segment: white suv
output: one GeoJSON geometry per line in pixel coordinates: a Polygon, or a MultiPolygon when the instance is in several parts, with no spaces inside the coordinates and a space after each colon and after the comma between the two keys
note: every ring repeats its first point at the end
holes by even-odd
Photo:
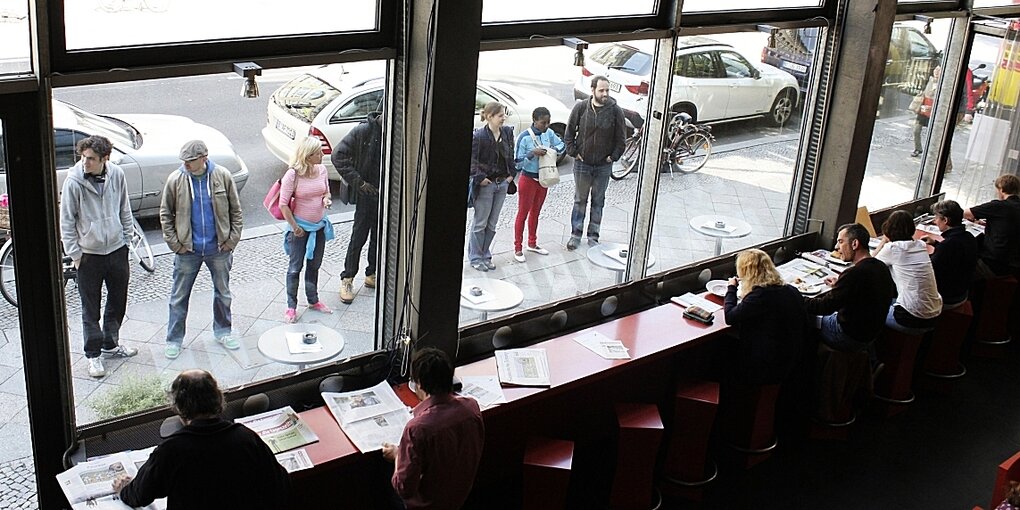
{"type": "MultiPolygon", "coordinates": [[[[697,122],[718,122],[763,117],[774,125],[783,125],[788,121],[799,100],[799,85],[795,78],[787,72],[766,64],[754,64],[729,45],[701,37],[680,38],[675,62],[670,110],[687,112],[697,122]]],[[[595,75],[606,76],[610,81],[611,96],[617,100],[621,107],[644,114],[647,108],[655,40],[613,43],[600,47],[589,56],[573,92],[577,99],[588,97],[591,87],[591,78],[595,75]]]]}

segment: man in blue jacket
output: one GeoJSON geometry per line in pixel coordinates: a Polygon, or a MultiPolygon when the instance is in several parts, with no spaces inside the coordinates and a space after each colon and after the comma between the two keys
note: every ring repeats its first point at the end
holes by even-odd
{"type": "Polygon", "coordinates": [[[574,202],[571,218],[571,236],[566,246],[571,252],[579,247],[589,196],[591,200],[589,221],[587,231],[588,245],[596,245],[599,240],[601,219],[613,163],[621,158],[625,145],[625,120],[623,111],[609,95],[609,80],[603,76],[593,76],[592,81],[592,94],[590,99],[580,101],[575,104],[569,117],[564,139],[567,154],[575,158],[573,170],[575,189],[574,202]]]}
{"type": "Polygon", "coordinates": [[[133,222],[124,173],[120,167],[109,162],[113,144],[103,136],[91,136],[78,142],[76,149],[81,159],[69,170],[61,191],[60,212],[61,238],[65,255],[71,258],[78,271],[78,289],[82,305],[82,319],[85,355],[88,361],[88,375],[98,378],[106,376],[102,358],[135,356],[138,350],[119,343],[119,330],[125,314],[130,268],[128,257],[128,240],[132,236],[133,222]],[[98,322],[104,283],[108,292],[102,328],[98,322]]]}
{"type": "Polygon", "coordinates": [[[206,144],[200,140],[192,140],[184,144],[179,155],[184,164],[167,178],[160,209],[160,219],[164,238],[169,248],[176,254],[173,275],[173,285],[170,298],[165,356],[170,359],[178,358],[183,342],[190,295],[197,275],[203,263],[209,268],[214,289],[213,310],[213,329],[216,340],[227,349],[234,350],[239,348],[239,342],[231,336],[231,294],[229,288],[229,273],[232,263],[232,251],[240,240],[243,223],[242,213],[236,187],[229,170],[210,161],[206,144]]]}

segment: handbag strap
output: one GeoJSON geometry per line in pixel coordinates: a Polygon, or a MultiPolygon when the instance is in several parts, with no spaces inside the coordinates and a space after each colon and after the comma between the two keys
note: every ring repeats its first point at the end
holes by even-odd
{"type": "Polygon", "coordinates": [[[528,132],[536,148],[541,146],[539,139],[536,136],[531,127],[528,127],[528,132]]]}

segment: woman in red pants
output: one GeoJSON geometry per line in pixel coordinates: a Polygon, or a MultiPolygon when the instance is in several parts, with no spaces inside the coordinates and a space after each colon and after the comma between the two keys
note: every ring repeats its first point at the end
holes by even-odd
{"type": "Polygon", "coordinates": [[[537,244],[537,231],[539,214],[544,203],[548,190],[539,183],[539,168],[542,157],[555,157],[550,149],[554,149],[558,154],[564,150],[564,143],[550,128],[550,111],[544,107],[538,107],[532,112],[533,123],[531,127],[519,135],[516,146],[516,156],[517,166],[521,171],[518,183],[518,210],[515,222],[514,260],[522,263],[526,261],[524,250],[543,255],[548,255],[548,251],[537,244]],[[527,220],[529,233],[527,245],[523,245],[523,235],[525,220],[527,220]]]}

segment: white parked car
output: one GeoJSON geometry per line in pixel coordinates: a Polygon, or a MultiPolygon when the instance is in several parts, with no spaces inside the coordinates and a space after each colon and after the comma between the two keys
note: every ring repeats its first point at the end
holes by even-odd
{"type": "MultiPolygon", "coordinates": [[[[773,125],[784,125],[799,102],[799,85],[795,78],[787,72],[766,64],[758,63],[754,64],[731,46],[702,37],[692,37],[679,39],[672,86],[671,110],[687,112],[697,122],[715,122],[764,117],[773,125]]],[[[621,107],[645,114],[650,84],[655,41],[639,41],[611,43],[598,48],[588,57],[575,86],[574,94],[577,99],[588,97],[591,89],[591,80],[594,75],[606,76],[610,81],[611,97],[615,97],[621,107]]]]}
{"type": "MultiPolygon", "coordinates": [[[[267,147],[280,161],[288,163],[298,139],[307,134],[319,138],[326,156],[323,160],[329,171],[331,179],[338,180],[339,176],[329,157],[334,147],[358,124],[365,120],[368,114],[383,109],[385,65],[379,61],[352,64],[331,64],[320,67],[292,79],[274,92],[268,106],[267,124],[261,131],[267,147]]],[[[507,107],[506,125],[513,127],[516,135],[530,127],[532,110],[541,106],[549,108],[552,120],[551,127],[562,138],[570,111],[563,103],[548,95],[530,89],[480,80],[477,85],[474,116],[477,127],[483,125],[478,116],[484,105],[496,100],[507,107]]]]}
{"type": "MultiPolygon", "coordinates": [[[[248,178],[248,169],[227,138],[220,131],[182,116],[153,114],[98,115],[58,100],[53,100],[53,114],[55,149],[55,164],[57,172],[57,189],[61,188],[67,172],[77,161],[75,147],[78,141],[92,135],[100,135],[112,140],[113,150],[109,160],[124,169],[132,209],[137,217],[158,216],[161,196],[167,177],[183,164],[178,158],[181,147],[189,140],[198,139],[205,141],[209,149],[209,156],[212,161],[230,170],[239,191],[243,188],[248,178]]],[[[0,157],[0,185],[6,191],[6,176],[5,159],[0,157]]],[[[4,146],[0,131],[0,147],[4,146]]]]}

